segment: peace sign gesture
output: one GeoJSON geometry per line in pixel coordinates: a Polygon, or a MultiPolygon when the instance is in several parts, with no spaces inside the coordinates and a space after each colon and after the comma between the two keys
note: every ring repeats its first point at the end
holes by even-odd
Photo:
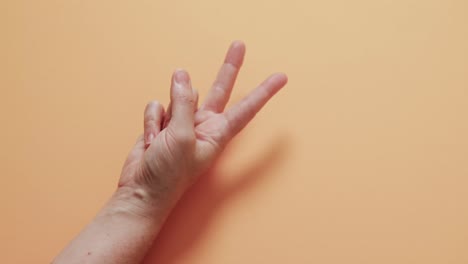
{"type": "Polygon", "coordinates": [[[144,114],[144,134],[138,140],[127,159],[123,168],[119,186],[134,188],[144,199],[171,200],[176,201],[180,196],[197,178],[201,174],[210,167],[230,140],[248,124],[261,109],[287,82],[287,76],[280,73],[271,75],[248,95],[229,109],[225,109],[228,102],[239,71],[242,65],[245,52],[245,46],[241,41],[236,41],[231,44],[224,61],[205,101],[198,108],[198,93],[192,89],[190,78],[187,72],[183,70],[176,70],[173,75],[170,93],[171,99],[170,105],[167,111],[156,101],[150,102],[146,107],[144,114]]]}

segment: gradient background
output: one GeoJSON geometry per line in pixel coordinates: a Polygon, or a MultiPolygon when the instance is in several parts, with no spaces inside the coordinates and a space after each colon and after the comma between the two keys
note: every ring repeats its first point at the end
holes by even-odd
{"type": "Polygon", "coordinates": [[[48,263],[90,220],[113,192],[125,157],[142,129],[142,113],[147,100],[158,99],[167,106],[170,76],[175,67],[188,69],[203,100],[232,39],[243,39],[247,45],[247,57],[232,99],[236,102],[271,72],[284,71],[289,75],[290,82],[231,145],[221,162],[218,175],[212,179],[205,178],[182,200],[155,244],[147,263],[237,264],[242,263],[380,263],[468,263],[468,2],[464,0],[413,0],[247,1],[77,1],[4,1],[0,2],[0,105],[1,135],[0,247],[2,263],[48,263]]]}

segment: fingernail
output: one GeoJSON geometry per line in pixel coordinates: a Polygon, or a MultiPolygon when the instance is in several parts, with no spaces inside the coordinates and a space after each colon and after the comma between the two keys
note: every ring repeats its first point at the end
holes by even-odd
{"type": "Polygon", "coordinates": [[[182,69],[177,69],[174,74],[174,80],[177,84],[184,85],[188,84],[189,82],[189,77],[186,71],[182,69]]]}

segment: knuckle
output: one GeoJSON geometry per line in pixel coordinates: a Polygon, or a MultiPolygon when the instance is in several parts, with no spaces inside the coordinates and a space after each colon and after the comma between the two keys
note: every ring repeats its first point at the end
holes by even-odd
{"type": "Polygon", "coordinates": [[[152,127],[156,125],[155,122],[154,124],[155,119],[150,117],[148,118],[144,121],[144,127],[152,127]]]}
{"type": "Polygon", "coordinates": [[[178,102],[186,104],[193,104],[195,101],[194,95],[185,93],[180,93],[175,96],[175,98],[178,102]]]}
{"type": "Polygon", "coordinates": [[[214,91],[221,96],[222,96],[226,95],[227,91],[226,90],[224,87],[223,83],[217,81],[217,82],[214,83],[213,88],[214,91]]]}

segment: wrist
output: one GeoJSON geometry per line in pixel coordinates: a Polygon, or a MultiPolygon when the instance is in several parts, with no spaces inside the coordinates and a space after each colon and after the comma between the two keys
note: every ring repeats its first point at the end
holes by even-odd
{"type": "Polygon", "coordinates": [[[105,208],[105,213],[114,215],[118,214],[122,214],[141,219],[148,219],[154,222],[163,222],[171,210],[174,205],[174,203],[170,197],[156,197],[144,188],[140,187],[120,186],[116,190],[105,208]]]}

